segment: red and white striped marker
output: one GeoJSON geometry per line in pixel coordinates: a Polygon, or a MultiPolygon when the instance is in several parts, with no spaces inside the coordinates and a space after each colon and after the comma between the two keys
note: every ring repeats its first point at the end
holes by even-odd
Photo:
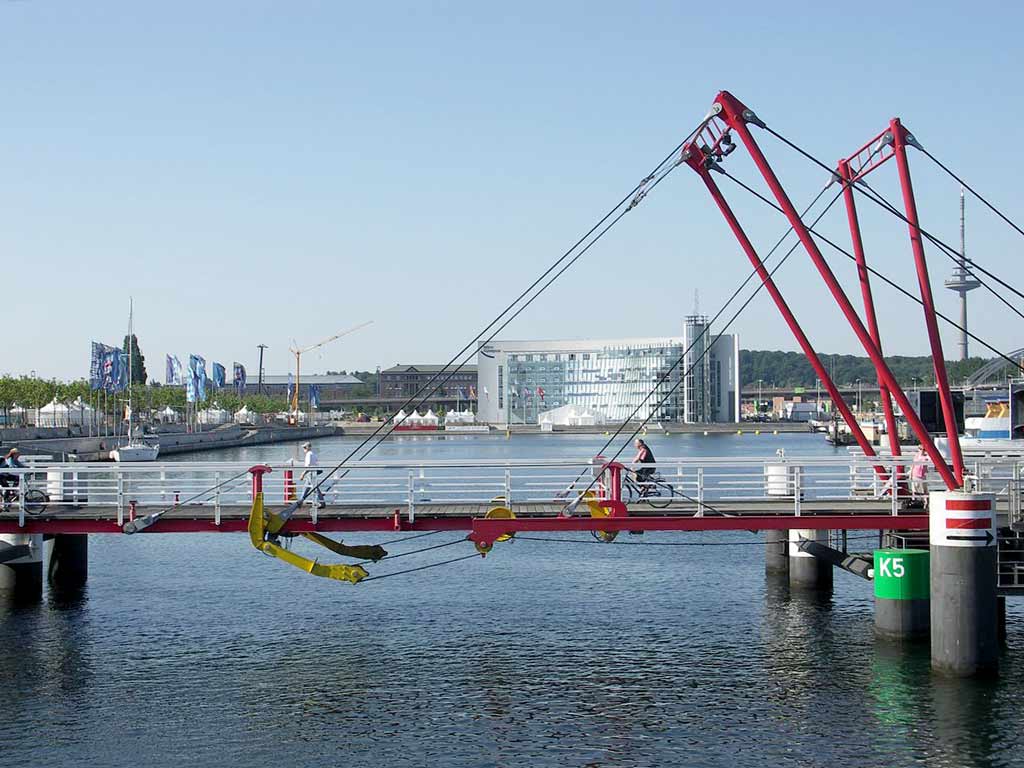
{"type": "Polygon", "coordinates": [[[995,546],[996,542],[996,511],[994,494],[987,494],[938,491],[929,493],[930,544],[934,546],[975,547],[995,546]]]}

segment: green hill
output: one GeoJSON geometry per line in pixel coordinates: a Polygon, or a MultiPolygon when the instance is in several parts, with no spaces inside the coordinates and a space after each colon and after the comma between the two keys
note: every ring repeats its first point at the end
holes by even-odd
{"type": "MultiPolygon", "coordinates": [[[[814,387],[816,376],[805,356],[798,352],[740,350],[740,371],[743,386],[756,384],[759,379],[766,385],[814,387]]],[[[820,354],[820,358],[835,382],[840,385],[854,384],[858,378],[865,382],[875,382],[875,372],[870,360],[865,356],[820,354]]],[[[916,377],[919,387],[935,383],[931,356],[886,356],[886,362],[902,386],[911,386],[916,377]]],[[[947,370],[952,384],[956,385],[990,360],[983,358],[970,358],[965,361],[947,361],[947,370]]]]}

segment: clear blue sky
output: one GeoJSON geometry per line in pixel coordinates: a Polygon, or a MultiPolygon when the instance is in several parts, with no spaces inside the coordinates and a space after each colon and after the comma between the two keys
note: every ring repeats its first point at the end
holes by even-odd
{"type": "MultiPolygon", "coordinates": [[[[304,370],[363,369],[403,362],[443,362],[646,173],[705,113],[718,89],[729,88],[778,130],[829,162],[856,149],[898,113],[929,149],[1022,220],[1024,201],[1014,181],[1024,170],[1017,148],[1023,12],[1016,3],[833,4],[829,3],[611,3],[73,2],[0,1],[0,59],[4,91],[0,124],[0,240],[5,328],[0,372],[85,376],[91,339],[119,344],[127,322],[127,296],[135,296],[137,332],[152,375],[161,376],[165,352],[255,366],[256,344],[268,343],[267,372],[287,371],[291,339],[307,344],[369,318],[374,325],[306,359],[304,370]]],[[[712,313],[747,272],[747,264],[694,173],[681,167],[503,335],[518,338],[677,334],[699,288],[701,310],[712,313]]],[[[824,294],[804,253],[796,253],[778,279],[822,352],[860,352],[856,341],[824,294]]],[[[975,259],[1017,284],[1023,240],[976,204],[969,204],[968,251],[975,259]]],[[[912,159],[924,227],[957,241],[957,189],[919,155],[912,159]]],[[[914,276],[905,228],[864,207],[864,223],[871,262],[910,287],[914,276]]],[[[918,308],[878,286],[886,352],[918,355],[927,349],[918,308]]],[[[972,294],[974,330],[1005,351],[1021,346],[1021,320],[979,291],[972,294]]],[[[736,324],[743,347],[794,349],[793,341],[767,300],[759,298],[736,324]]],[[[765,135],[762,144],[797,204],[810,198],[826,179],[820,172],[765,135]]],[[[724,182],[755,243],[765,250],[785,228],[782,220],[724,182]]],[[[942,309],[956,313],[956,296],[940,287],[950,265],[934,250],[930,262],[942,309]]],[[[895,194],[893,164],[877,175],[877,188],[895,194]]],[[[844,218],[838,206],[826,220],[830,231],[843,235],[844,218]]],[[[751,165],[736,153],[735,171],[753,181],[751,165]]],[[[829,256],[850,287],[851,265],[829,256]]],[[[947,357],[955,354],[955,336],[946,331],[947,357]]]]}

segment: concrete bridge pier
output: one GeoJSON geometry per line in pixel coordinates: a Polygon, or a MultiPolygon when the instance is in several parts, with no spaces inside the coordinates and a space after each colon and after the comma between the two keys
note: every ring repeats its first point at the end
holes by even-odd
{"type": "Polygon", "coordinates": [[[34,601],[42,598],[43,584],[42,562],[43,550],[43,536],[39,534],[0,534],[0,592],[17,601],[34,601]]]}
{"type": "Polygon", "coordinates": [[[789,575],[789,559],[788,554],[789,530],[766,530],[764,534],[765,544],[765,569],[767,575],[789,575]]]}
{"type": "Polygon", "coordinates": [[[55,589],[72,591],[82,588],[86,583],[88,575],[88,536],[83,534],[57,534],[45,543],[48,562],[47,574],[50,585],[55,589]]]}
{"type": "Polygon", "coordinates": [[[997,676],[999,651],[996,558],[996,513],[994,496],[990,494],[939,491],[929,494],[930,539],[931,551],[930,580],[931,661],[933,670],[960,677],[997,676]]]}
{"type": "Polygon", "coordinates": [[[792,529],[789,532],[789,581],[791,587],[803,589],[831,590],[833,586],[833,564],[801,550],[799,544],[802,538],[828,545],[828,530],[792,529]]]}

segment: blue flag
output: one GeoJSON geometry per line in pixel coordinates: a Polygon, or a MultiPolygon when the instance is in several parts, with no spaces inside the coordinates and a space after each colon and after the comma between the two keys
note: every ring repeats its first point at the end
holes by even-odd
{"type": "Polygon", "coordinates": [[[226,383],[226,371],[224,366],[217,362],[213,362],[212,367],[212,381],[214,389],[219,389],[224,387],[226,383]]]}
{"type": "Polygon", "coordinates": [[[190,355],[189,362],[189,375],[187,385],[187,400],[190,402],[202,402],[206,400],[206,389],[207,377],[204,358],[197,355],[190,355]]]}
{"type": "Polygon", "coordinates": [[[90,388],[96,390],[102,390],[113,393],[123,391],[127,386],[127,355],[118,348],[109,346],[96,342],[92,342],[90,369],[90,388]]]}
{"type": "Polygon", "coordinates": [[[180,360],[175,356],[167,354],[166,359],[166,368],[165,383],[168,385],[183,385],[182,372],[182,366],[180,360]]]}
{"type": "Polygon", "coordinates": [[[319,385],[315,385],[309,384],[309,403],[311,408],[319,408],[320,404],[320,389],[319,385]]]}
{"type": "Polygon", "coordinates": [[[288,374],[287,389],[287,398],[290,404],[293,396],[294,382],[293,375],[290,373],[288,374]]]}
{"type": "Polygon", "coordinates": [[[89,381],[91,389],[96,390],[103,389],[103,367],[105,350],[110,349],[104,345],[95,341],[91,343],[91,355],[89,381]]]}
{"type": "Polygon", "coordinates": [[[237,392],[240,397],[244,394],[246,383],[246,372],[245,367],[236,361],[233,365],[233,382],[237,392]]]}

